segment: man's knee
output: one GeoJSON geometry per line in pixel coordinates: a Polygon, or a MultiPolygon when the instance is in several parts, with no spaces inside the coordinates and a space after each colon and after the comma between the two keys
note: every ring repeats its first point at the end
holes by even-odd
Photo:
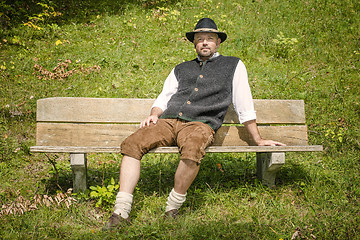
{"type": "Polygon", "coordinates": [[[137,159],[141,160],[144,154],[145,154],[143,150],[140,145],[140,142],[136,137],[130,136],[124,140],[121,145],[121,154],[125,156],[128,156],[137,159]]]}
{"type": "Polygon", "coordinates": [[[200,163],[203,158],[204,158],[205,154],[205,150],[208,146],[212,144],[214,137],[214,131],[207,125],[203,123],[197,122],[193,122],[195,123],[190,123],[189,127],[183,130],[180,137],[178,135],[178,142],[180,149],[181,155],[181,159],[188,159],[200,163]]]}
{"type": "Polygon", "coordinates": [[[183,160],[194,162],[199,164],[204,157],[205,155],[205,151],[204,144],[197,144],[200,142],[194,141],[196,142],[189,141],[181,147],[181,159],[185,159],[183,160]]]}

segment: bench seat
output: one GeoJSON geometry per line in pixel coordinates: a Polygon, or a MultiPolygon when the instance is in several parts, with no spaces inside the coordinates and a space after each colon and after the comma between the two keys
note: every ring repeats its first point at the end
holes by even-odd
{"type": "MultiPolygon", "coordinates": [[[[322,151],[323,147],[320,145],[307,145],[303,146],[211,146],[204,150],[208,153],[221,153],[254,152],[258,153],[265,152],[307,152],[322,151]]],[[[120,153],[120,147],[85,147],[63,146],[31,146],[31,152],[36,153],[74,153],[120,153]]],[[[178,153],[178,147],[174,146],[175,147],[162,147],[156,148],[150,151],[150,153],[178,153]]]]}

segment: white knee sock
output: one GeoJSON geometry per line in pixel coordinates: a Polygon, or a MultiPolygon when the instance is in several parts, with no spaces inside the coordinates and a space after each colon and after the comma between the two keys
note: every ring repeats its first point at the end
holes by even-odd
{"type": "Polygon", "coordinates": [[[183,194],[176,193],[174,189],[172,189],[167,200],[167,206],[165,212],[175,209],[179,209],[185,201],[186,199],[186,194],[187,193],[183,194]]]}
{"type": "Polygon", "coordinates": [[[116,197],[115,205],[114,209],[114,213],[118,214],[119,215],[124,218],[128,218],[130,213],[133,199],[133,195],[129,193],[123,192],[119,192],[116,197]]]}

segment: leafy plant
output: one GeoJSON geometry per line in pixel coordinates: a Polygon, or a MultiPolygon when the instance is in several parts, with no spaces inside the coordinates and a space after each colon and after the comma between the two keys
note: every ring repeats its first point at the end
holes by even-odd
{"type": "Polygon", "coordinates": [[[272,40],[272,41],[275,45],[275,56],[276,58],[280,58],[287,59],[290,55],[292,53],[295,51],[295,44],[299,43],[297,42],[299,41],[295,38],[289,38],[285,37],[283,32],[281,32],[276,36],[278,37],[272,40]]]}
{"type": "Polygon", "coordinates": [[[96,207],[102,207],[106,209],[109,209],[113,207],[116,197],[116,193],[119,188],[119,184],[115,184],[114,178],[111,178],[110,182],[106,187],[104,186],[90,186],[90,197],[96,200],[97,200],[96,205],[96,207]]]}
{"type": "Polygon", "coordinates": [[[88,189],[86,189],[85,192],[81,191],[74,193],[72,193],[72,197],[73,196],[79,201],[88,201],[90,198],[90,190],[88,189]]]}
{"type": "Polygon", "coordinates": [[[40,2],[36,4],[42,7],[42,12],[34,15],[30,17],[28,22],[24,23],[24,26],[27,26],[36,30],[42,30],[45,28],[41,27],[39,26],[41,26],[50,19],[56,17],[56,16],[60,16],[62,15],[61,13],[54,10],[54,7],[51,6],[50,3],[42,3],[40,2]]]}
{"type": "Polygon", "coordinates": [[[346,141],[348,133],[348,127],[344,120],[340,118],[338,122],[331,122],[324,126],[325,135],[325,143],[330,150],[340,151],[341,152],[344,145],[346,141]]]}
{"type": "Polygon", "coordinates": [[[341,127],[338,128],[328,129],[327,128],[325,136],[328,137],[329,137],[335,141],[336,142],[343,143],[344,135],[346,133],[346,129],[345,129],[341,127]]]}

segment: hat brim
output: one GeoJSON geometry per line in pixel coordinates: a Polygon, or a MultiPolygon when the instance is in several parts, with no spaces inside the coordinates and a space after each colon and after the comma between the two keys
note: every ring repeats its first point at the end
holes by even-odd
{"type": "Polygon", "coordinates": [[[208,33],[206,32],[210,33],[214,33],[218,34],[219,38],[221,39],[221,43],[225,41],[227,38],[227,34],[223,32],[207,31],[194,31],[192,32],[187,32],[186,34],[186,38],[191,42],[195,41],[194,40],[195,33],[201,33],[199,32],[208,33]]]}

